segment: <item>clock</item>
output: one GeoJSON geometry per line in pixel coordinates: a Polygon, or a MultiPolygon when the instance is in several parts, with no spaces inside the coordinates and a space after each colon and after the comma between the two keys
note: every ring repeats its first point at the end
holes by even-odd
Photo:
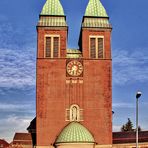
{"type": "Polygon", "coordinates": [[[83,66],[81,62],[77,60],[73,60],[67,63],[67,65],[66,70],[67,68],[67,73],[71,76],[80,76],[82,74],[83,70],[83,66]]]}

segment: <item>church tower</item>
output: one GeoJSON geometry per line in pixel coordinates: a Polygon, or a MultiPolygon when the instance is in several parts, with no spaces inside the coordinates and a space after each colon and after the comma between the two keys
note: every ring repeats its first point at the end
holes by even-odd
{"type": "Polygon", "coordinates": [[[112,87],[111,44],[111,26],[109,22],[109,18],[100,0],[89,0],[82,23],[79,41],[79,49],[67,49],[67,40],[68,28],[62,5],[61,5],[60,0],[47,0],[41,12],[37,28],[38,37],[37,62],[37,75],[36,98],[36,146],[39,148],[80,148],[78,147],[87,148],[97,148],[112,147],[112,87]]]}
{"type": "Polygon", "coordinates": [[[111,48],[111,26],[109,22],[109,18],[104,7],[103,6],[100,0],[89,0],[82,23],[81,34],[79,42],[80,47],[82,51],[83,56],[84,76],[83,74],[84,88],[84,104],[85,115],[83,124],[94,134],[95,142],[99,145],[107,145],[107,147],[112,144],[112,71],[111,48]]]}
{"type": "Polygon", "coordinates": [[[39,17],[39,21],[37,27],[37,69],[36,104],[36,133],[37,137],[36,138],[37,146],[41,146],[48,147],[53,145],[56,137],[59,132],[63,127],[66,123],[65,122],[65,111],[64,107],[65,97],[65,61],[66,57],[67,39],[67,32],[68,28],[66,22],[66,16],[64,15],[64,11],[62,6],[59,0],[47,0],[43,7],[43,8],[39,17]]]}

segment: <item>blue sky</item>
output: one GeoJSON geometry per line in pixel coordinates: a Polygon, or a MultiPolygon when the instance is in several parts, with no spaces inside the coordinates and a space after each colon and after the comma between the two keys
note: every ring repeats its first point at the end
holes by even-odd
{"type": "MultiPolygon", "coordinates": [[[[34,118],[35,114],[35,74],[36,46],[36,26],[39,14],[45,1],[46,0],[35,1],[37,0],[12,0],[1,0],[0,3],[0,74],[0,138],[4,138],[9,141],[11,141],[15,132],[25,132],[30,121],[34,118]]],[[[141,90],[143,94],[139,103],[139,124],[143,130],[148,130],[148,117],[147,113],[148,107],[148,33],[148,1],[146,0],[138,1],[140,0],[102,0],[103,3],[110,17],[110,21],[113,27],[112,36],[112,47],[113,69],[113,109],[115,113],[113,116],[113,127],[114,131],[118,131],[123,124],[129,119],[130,117],[135,126],[135,95],[137,90],[141,90]]],[[[67,22],[69,26],[69,32],[68,47],[73,48],[78,48],[77,42],[78,42],[79,35],[82,18],[83,17],[88,0],[61,0],[67,18],[67,22]]]]}

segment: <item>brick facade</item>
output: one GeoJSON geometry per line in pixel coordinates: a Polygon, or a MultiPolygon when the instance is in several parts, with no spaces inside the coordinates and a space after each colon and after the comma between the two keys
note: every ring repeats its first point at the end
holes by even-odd
{"type": "Polygon", "coordinates": [[[37,133],[37,145],[42,146],[52,145],[61,129],[66,125],[65,120],[65,109],[64,105],[65,95],[65,64],[67,37],[67,28],[46,28],[42,27],[37,29],[38,33],[38,41],[37,62],[37,87],[36,91],[37,103],[37,129],[36,127],[37,133]],[[44,58],[45,40],[45,35],[60,35],[60,56],[61,58],[56,59],[44,58]]]}
{"type": "Polygon", "coordinates": [[[101,144],[112,144],[112,96],[111,75],[112,71],[111,60],[110,34],[110,30],[99,30],[83,29],[82,34],[82,46],[83,50],[82,53],[83,57],[81,59],[84,69],[83,76],[77,77],[67,77],[66,72],[66,63],[68,59],[66,59],[66,55],[67,29],[59,30],[60,29],[54,30],[46,28],[38,28],[38,42],[37,75],[37,145],[44,146],[53,145],[56,139],[60,132],[68,123],[65,116],[66,109],[69,109],[72,104],[77,104],[83,111],[83,121],[81,122],[85,127],[89,129],[94,136],[96,143],[101,144]],[[44,58],[44,44],[45,40],[44,36],[49,34],[53,34],[60,35],[60,45],[61,54],[60,58],[44,58]],[[104,36],[105,59],[93,59],[89,58],[89,35],[99,35],[104,36]]]}
{"type": "Polygon", "coordinates": [[[38,26],[37,28],[38,38],[37,42],[38,47],[37,54],[37,77],[36,100],[36,108],[37,112],[36,119],[37,147],[50,146],[54,145],[57,137],[60,133],[63,128],[69,123],[69,111],[72,105],[78,105],[81,112],[79,116],[81,116],[80,123],[82,124],[90,131],[94,138],[97,145],[109,145],[109,148],[112,144],[112,72],[111,49],[111,28],[99,27],[94,28],[92,27],[87,28],[82,26],[81,30],[79,42],[80,50],[82,54],[81,58],[73,58],[75,59],[66,58],[67,46],[67,27],[62,27],[58,26],[54,27],[48,26],[38,26]],[[60,38],[60,56],[57,58],[52,57],[50,58],[45,57],[45,35],[58,35],[60,38]],[[103,37],[103,58],[90,58],[90,36],[99,36],[103,37]],[[83,71],[81,75],[77,76],[68,76],[66,67],[68,62],[74,60],[80,61],[83,67],[83,71]]]}

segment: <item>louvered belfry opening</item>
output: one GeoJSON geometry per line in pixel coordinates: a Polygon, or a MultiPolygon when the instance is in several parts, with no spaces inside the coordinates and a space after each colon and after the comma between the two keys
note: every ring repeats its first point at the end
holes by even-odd
{"type": "Polygon", "coordinates": [[[104,51],[103,46],[103,38],[95,37],[91,37],[90,40],[90,58],[93,58],[100,59],[104,58],[103,53],[103,49],[104,51]]]}
{"type": "Polygon", "coordinates": [[[98,38],[98,58],[103,58],[103,38],[98,38]]]}
{"type": "Polygon", "coordinates": [[[53,57],[58,57],[59,53],[59,37],[54,37],[53,40],[53,57]]]}
{"type": "Polygon", "coordinates": [[[95,40],[97,39],[93,38],[90,38],[90,57],[92,58],[96,58],[96,41],[95,40]]]}
{"type": "Polygon", "coordinates": [[[51,57],[51,37],[46,37],[46,57],[51,57]]]}
{"type": "Polygon", "coordinates": [[[46,46],[45,51],[46,49],[45,53],[46,53],[45,57],[50,58],[59,57],[59,43],[60,45],[59,41],[59,37],[46,37],[46,46]]]}

